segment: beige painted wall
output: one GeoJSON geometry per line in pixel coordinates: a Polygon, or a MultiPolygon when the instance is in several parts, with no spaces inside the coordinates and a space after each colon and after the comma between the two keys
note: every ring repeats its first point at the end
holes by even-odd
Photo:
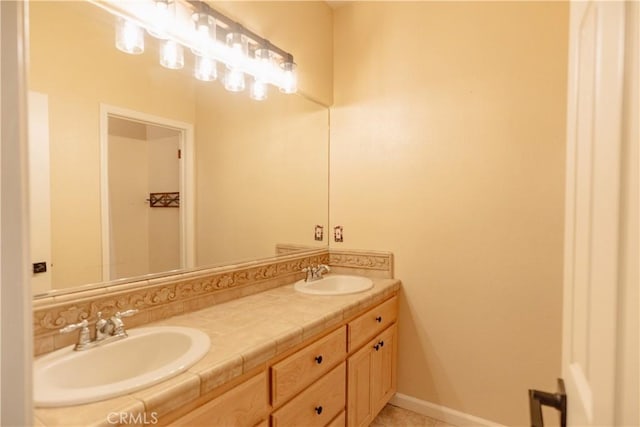
{"type": "Polygon", "coordinates": [[[309,246],[325,247],[328,241],[314,242],[314,224],[326,225],[327,218],[328,170],[328,110],[300,96],[288,96],[271,90],[268,102],[246,102],[237,96],[229,96],[221,86],[200,85],[197,97],[197,115],[198,129],[197,184],[198,204],[197,208],[198,238],[196,252],[198,266],[276,254],[274,243],[297,243],[309,246]],[[226,101],[222,104],[215,101],[221,97],[226,101]],[[232,188],[228,182],[236,183],[232,188]]]}
{"type": "Polygon", "coordinates": [[[271,42],[292,54],[297,65],[299,91],[327,106],[333,103],[333,14],[331,8],[323,1],[255,1],[233,0],[231,1],[208,1],[213,8],[240,22],[249,29],[268,38],[271,42]]]}
{"type": "Polygon", "coordinates": [[[331,171],[330,218],[333,226],[344,225],[344,242],[331,247],[389,250],[395,253],[395,275],[404,282],[401,304],[398,392],[507,425],[528,424],[527,388],[553,390],[560,369],[564,158],[568,4],[544,2],[354,2],[334,10],[334,105],[331,111],[331,171]]]}

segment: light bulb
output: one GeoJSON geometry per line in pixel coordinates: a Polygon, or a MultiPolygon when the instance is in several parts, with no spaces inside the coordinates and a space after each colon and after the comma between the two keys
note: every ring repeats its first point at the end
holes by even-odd
{"type": "Polygon", "coordinates": [[[198,12],[191,15],[195,25],[195,37],[196,45],[194,51],[195,54],[201,55],[205,55],[209,49],[211,44],[216,40],[216,34],[215,36],[216,28],[215,21],[212,16],[202,12],[198,12]]]}
{"type": "Polygon", "coordinates": [[[245,88],[245,76],[243,72],[236,68],[227,68],[225,75],[225,82],[224,80],[225,89],[232,92],[242,92],[245,88]]]}
{"type": "Polygon", "coordinates": [[[267,99],[268,91],[268,87],[266,83],[258,79],[254,79],[251,86],[250,91],[250,97],[255,100],[261,101],[267,99]]]}
{"type": "Polygon", "coordinates": [[[172,11],[170,7],[171,0],[155,0],[151,18],[151,27],[147,29],[147,32],[154,37],[161,39],[167,39],[168,37],[167,33],[171,22],[172,11]]]}
{"type": "Polygon", "coordinates": [[[160,63],[163,67],[171,69],[179,69],[183,68],[184,64],[184,53],[182,45],[179,44],[173,40],[167,40],[162,43],[160,50],[160,63]]]}
{"type": "Polygon", "coordinates": [[[281,92],[289,94],[297,93],[297,77],[295,69],[297,65],[291,60],[287,60],[281,64],[281,67],[284,72],[283,79],[280,89],[281,92]]]}
{"type": "Polygon", "coordinates": [[[226,37],[226,42],[231,51],[229,60],[230,60],[229,66],[233,68],[237,67],[241,67],[248,55],[248,39],[244,35],[239,32],[229,32],[226,37]]]}
{"type": "Polygon", "coordinates": [[[272,80],[273,60],[274,56],[272,51],[265,47],[263,47],[255,50],[255,58],[258,62],[257,73],[257,78],[263,82],[268,82],[272,80]]]}
{"type": "Polygon", "coordinates": [[[194,76],[198,79],[202,81],[212,81],[216,79],[217,75],[216,62],[212,59],[208,57],[196,55],[195,67],[194,76]]]}
{"type": "Polygon", "coordinates": [[[143,29],[134,23],[123,18],[119,18],[116,25],[116,48],[124,52],[131,54],[140,54],[144,52],[144,34],[143,29]]]}

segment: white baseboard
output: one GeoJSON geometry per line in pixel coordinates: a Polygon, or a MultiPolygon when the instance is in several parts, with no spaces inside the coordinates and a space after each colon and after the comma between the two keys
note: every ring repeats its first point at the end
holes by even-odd
{"type": "Polygon", "coordinates": [[[396,393],[392,398],[389,403],[398,407],[416,412],[421,414],[458,427],[478,427],[482,426],[491,427],[504,427],[503,425],[465,413],[449,408],[400,393],[396,393]]]}

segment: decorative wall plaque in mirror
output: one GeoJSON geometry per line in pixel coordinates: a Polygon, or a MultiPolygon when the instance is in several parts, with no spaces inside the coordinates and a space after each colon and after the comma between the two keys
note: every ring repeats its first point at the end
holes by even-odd
{"type": "Polygon", "coordinates": [[[115,48],[115,17],[85,1],[60,2],[32,1],[29,6],[29,104],[32,255],[34,264],[33,294],[43,295],[112,280],[219,265],[276,256],[276,244],[284,243],[303,248],[326,248],[326,241],[315,241],[315,225],[328,225],[328,109],[300,95],[286,95],[272,89],[266,101],[255,101],[245,94],[228,92],[219,81],[205,82],[193,78],[193,57],[185,55],[185,68],[176,71],[159,66],[157,40],[147,36],[144,54],[128,55],[115,48]]]}

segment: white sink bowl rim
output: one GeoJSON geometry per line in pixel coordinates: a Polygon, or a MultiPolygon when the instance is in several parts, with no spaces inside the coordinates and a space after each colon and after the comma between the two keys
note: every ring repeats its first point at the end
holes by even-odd
{"type": "Polygon", "coordinates": [[[332,274],[324,276],[322,279],[308,282],[301,280],[294,284],[294,289],[303,293],[317,295],[342,295],[363,292],[373,287],[373,281],[369,278],[360,276],[344,275],[337,275],[332,274]]]}
{"type": "Polygon", "coordinates": [[[163,381],[185,371],[199,360],[210,350],[210,340],[208,335],[194,328],[171,326],[160,326],[129,330],[126,338],[82,351],[73,351],[73,346],[66,347],[48,354],[34,361],[34,403],[36,407],[52,407],[67,406],[98,401],[126,394],[163,381]]]}

